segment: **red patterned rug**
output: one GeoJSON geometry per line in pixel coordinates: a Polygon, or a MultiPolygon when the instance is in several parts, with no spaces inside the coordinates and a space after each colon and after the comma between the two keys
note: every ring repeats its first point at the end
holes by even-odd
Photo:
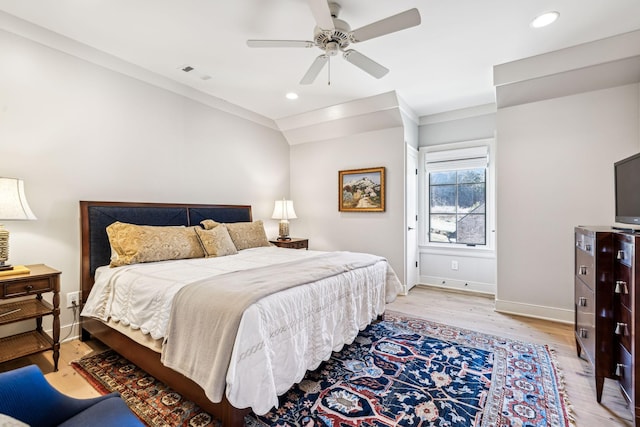
{"type": "MultiPolygon", "coordinates": [[[[246,419],[248,426],[404,426],[435,426],[460,427],[479,426],[566,427],[573,423],[561,378],[552,351],[546,346],[510,340],[387,312],[383,321],[370,326],[359,334],[353,344],[346,346],[281,397],[279,406],[263,416],[251,416],[246,419]]],[[[113,351],[108,351],[73,362],[74,368],[102,393],[117,391],[140,418],[150,426],[219,426],[211,416],[113,351]]]]}

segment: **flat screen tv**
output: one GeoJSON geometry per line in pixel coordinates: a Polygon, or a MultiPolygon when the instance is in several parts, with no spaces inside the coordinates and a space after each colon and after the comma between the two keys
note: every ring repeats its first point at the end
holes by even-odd
{"type": "Polygon", "coordinates": [[[614,164],[615,188],[615,221],[619,223],[640,225],[640,153],[619,161],[614,164]]]}

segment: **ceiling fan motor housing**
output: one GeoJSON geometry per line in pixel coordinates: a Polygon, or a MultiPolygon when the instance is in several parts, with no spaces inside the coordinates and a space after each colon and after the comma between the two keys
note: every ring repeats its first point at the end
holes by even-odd
{"type": "Polygon", "coordinates": [[[345,48],[351,43],[350,37],[351,27],[344,21],[333,17],[334,26],[334,30],[324,30],[316,26],[314,34],[314,41],[318,47],[326,51],[328,43],[336,43],[341,50],[345,48]]]}

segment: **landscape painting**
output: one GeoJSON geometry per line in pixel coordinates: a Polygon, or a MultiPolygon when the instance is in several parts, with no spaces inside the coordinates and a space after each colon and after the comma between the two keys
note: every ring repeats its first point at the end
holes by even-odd
{"type": "Polygon", "coordinates": [[[364,212],[381,212],[385,210],[385,167],[377,167],[375,168],[360,169],[339,171],[339,211],[364,212]]]}

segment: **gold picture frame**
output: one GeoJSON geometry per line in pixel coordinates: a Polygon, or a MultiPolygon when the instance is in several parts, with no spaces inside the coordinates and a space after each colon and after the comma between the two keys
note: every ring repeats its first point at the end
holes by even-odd
{"type": "Polygon", "coordinates": [[[374,168],[368,168],[339,171],[338,183],[339,203],[339,211],[346,212],[381,212],[385,211],[385,167],[376,167],[374,168]]]}

